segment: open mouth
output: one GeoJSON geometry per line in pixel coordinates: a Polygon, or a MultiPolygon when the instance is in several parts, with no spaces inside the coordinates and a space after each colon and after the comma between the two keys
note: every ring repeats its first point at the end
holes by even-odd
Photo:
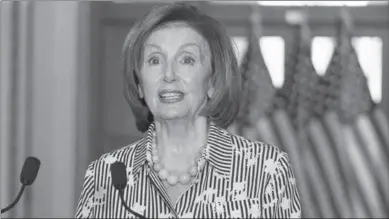
{"type": "Polygon", "coordinates": [[[164,90],[160,92],[159,93],[159,97],[161,101],[161,102],[166,103],[173,103],[181,101],[184,97],[184,93],[180,91],[174,90],[164,90]]]}

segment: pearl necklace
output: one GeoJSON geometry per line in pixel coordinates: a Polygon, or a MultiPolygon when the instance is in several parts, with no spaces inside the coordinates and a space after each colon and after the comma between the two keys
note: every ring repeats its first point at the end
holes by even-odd
{"type": "Polygon", "coordinates": [[[189,169],[187,173],[182,174],[179,176],[172,174],[170,174],[168,170],[164,168],[162,164],[160,162],[160,158],[158,154],[157,146],[156,141],[156,132],[153,133],[152,150],[152,159],[154,164],[153,166],[154,170],[158,173],[159,178],[163,181],[167,181],[167,183],[171,186],[175,186],[178,182],[184,185],[187,185],[193,177],[195,177],[200,169],[202,169],[205,164],[205,160],[201,158],[202,152],[204,148],[203,146],[200,151],[197,155],[195,161],[196,161],[194,166],[193,164],[189,169]]]}

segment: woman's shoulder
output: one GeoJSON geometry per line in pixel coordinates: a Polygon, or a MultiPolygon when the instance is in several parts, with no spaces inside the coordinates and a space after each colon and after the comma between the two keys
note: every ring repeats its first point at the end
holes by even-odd
{"type": "MultiPolygon", "coordinates": [[[[265,172],[274,173],[275,169],[282,170],[280,172],[286,173],[291,170],[291,164],[289,159],[289,155],[283,149],[276,145],[255,140],[251,140],[242,136],[234,134],[230,134],[232,143],[233,153],[242,159],[247,160],[247,164],[257,166],[255,165],[263,164],[264,170],[265,172]]],[[[240,159],[233,159],[239,161],[240,163],[240,159]]]]}
{"type": "Polygon", "coordinates": [[[267,157],[265,158],[270,158],[279,159],[280,156],[287,156],[287,153],[277,145],[276,145],[269,143],[256,140],[252,140],[242,136],[227,131],[231,137],[231,140],[232,146],[238,153],[240,152],[244,152],[252,154],[263,154],[267,157]]]}
{"type": "Polygon", "coordinates": [[[108,152],[105,153],[101,155],[90,164],[91,165],[102,168],[105,165],[100,165],[103,164],[110,165],[118,161],[123,163],[127,166],[132,160],[135,155],[136,149],[139,144],[142,141],[140,140],[137,141],[132,143],[128,145],[123,146],[115,150],[108,152]]]}

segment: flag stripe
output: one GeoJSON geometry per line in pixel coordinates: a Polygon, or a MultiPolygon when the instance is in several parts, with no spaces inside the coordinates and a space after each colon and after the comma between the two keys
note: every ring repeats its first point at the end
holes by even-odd
{"type": "Polygon", "coordinates": [[[356,137],[356,133],[354,131],[352,126],[347,125],[343,125],[343,133],[345,137],[347,150],[351,159],[351,163],[353,167],[356,171],[357,181],[360,185],[364,196],[367,200],[368,205],[370,213],[372,217],[384,217],[384,209],[380,208],[381,204],[378,197],[381,196],[377,190],[373,180],[374,178],[373,173],[370,171],[368,162],[366,158],[360,149],[360,145],[356,137]]]}
{"type": "Polygon", "coordinates": [[[381,201],[382,205],[381,207],[385,209],[384,206],[388,206],[387,198],[389,197],[389,171],[389,167],[388,160],[376,132],[372,123],[370,119],[370,116],[366,115],[362,115],[357,118],[356,123],[357,134],[361,137],[362,144],[369,147],[365,147],[368,153],[367,153],[370,157],[370,162],[372,170],[376,172],[375,176],[378,180],[379,188],[378,188],[381,195],[379,197],[381,201]]]}
{"type": "Polygon", "coordinates": [[[386,154],[386,157],[389,157],[389,123],[387,117],[382,110],[383,109],[377,108],[373,110],[371,115],[374,123],[376,125],[378,133],[381,138],[383,142],[384,150],[386,154]]]}
{"type": "Polygon", "coordinates": [[[335,157],[335,153],[331,149],[330,144],[331,144],[324,130],[324,128],[320,120],[316,119],[311,119],[308,125],[308,129],[307,130],[310,136],[313,143],[312,146],[315,146],[317,152],[319,156],[317,156],[319,162],[322,166],[327,178],[328,187],[330,187],[331,195],[335,205],[334,208],[338,209],[337,210],[337,215],[340,217],[351,217],[351,210],[347,198],[347,194],[345,188],[342,184],[341,174],[338,167],[336,165],[335,157]]]}
{"type": "Polygon", "coordinates": [[[276,133],[273,125],[269,117],[265,116],[260,118],[259,117],[257,124],[256,128],[257,128],[259,136],[260,136],[260,141],[266,142],[266,143],[279,146],[280,145],[281,145],[278,141],[276,133]]]}
{"type": "Polygon", "coordinates": [[[324,126],[331,137],[334,144],[335,154],[338,158],[340,168],[339,169],[344,177],[343,181],[347,186],[346,191],[347,191],[349,203],[350,203],[354,212],[353,217],[369,217],[366,200],[360,197],[364,197],[363,196],[361,188],[357,184],[357,179],[355,175],[355,170],[352,165],[350,159],[351,159],[345,147],[346,141],[342,133],[342,124],[341,124],[337,113],[333,111],[329,111],[325,113],[323,118],[324,126]]]}
{"type": "MultiPolygon", "coordinates": [[[[324,182],[323,177],[320,173],[321,172],[317,162],[316,161],[313,155],[311,150],[307,149],[305,149],[304,151],[303,149],[304,159],[305,165],[308,176],[308,180],[312,183],[309,184],[315,189],[313,190],[315,194],[314,197],[318,201],[319,207],[321,211],[321,217],[324,218],[333,218],[335,217],[335,213],[331,205],[331,201],[329,196],[328,191],[324,182]]],[[[306,143],[307,147],[311,147],[307,141],[306,143]]]]}
{"type": "Polygon", "coordinates": [[[301,196],[301,202],[304,209],[302,217],[309,217],[307,218],[316,217],[320,217],[318,210],[318,206],[313,202],[313,195],[311,187],[307,182],[306,175],[304,170],[306,165],[303,160],[302,157],[303,150],[297,141],[295,133],[289,118],[287,114],[284,110],[277,110],[273,112],[272,117],[274,121],[275,127],[278,132],[280,136],[280,141],[283,146],[285,150],[289,155],[291,162],[295,168],[296,183],[298,186],[301,196]]]}

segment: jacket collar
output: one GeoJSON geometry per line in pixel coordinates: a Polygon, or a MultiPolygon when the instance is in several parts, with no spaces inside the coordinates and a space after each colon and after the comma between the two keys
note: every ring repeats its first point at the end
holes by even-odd
{"type": "MultiPolygon", "coordinates": [[[[233,155],[233,147],[231,139],[231,134],[225,130],[219,127],[213,123],[210,123],[209,128],[207,142],[206,147],[204,153],[206,161],[217,171],[217,173],[224,177],[229,177],[231,173],[231,167],[233,155]]],[[[155,125],[156,124],[152,123],[146,132],[143,137],[136,146],[135,151],[135,155],[132,166],[133,168],[133,174],[137,175],[137,174],[143,165],[146,164],[151,168],[153,164],[151,154],[152,143],[153,133],[155,130],[155,125]]]]}

